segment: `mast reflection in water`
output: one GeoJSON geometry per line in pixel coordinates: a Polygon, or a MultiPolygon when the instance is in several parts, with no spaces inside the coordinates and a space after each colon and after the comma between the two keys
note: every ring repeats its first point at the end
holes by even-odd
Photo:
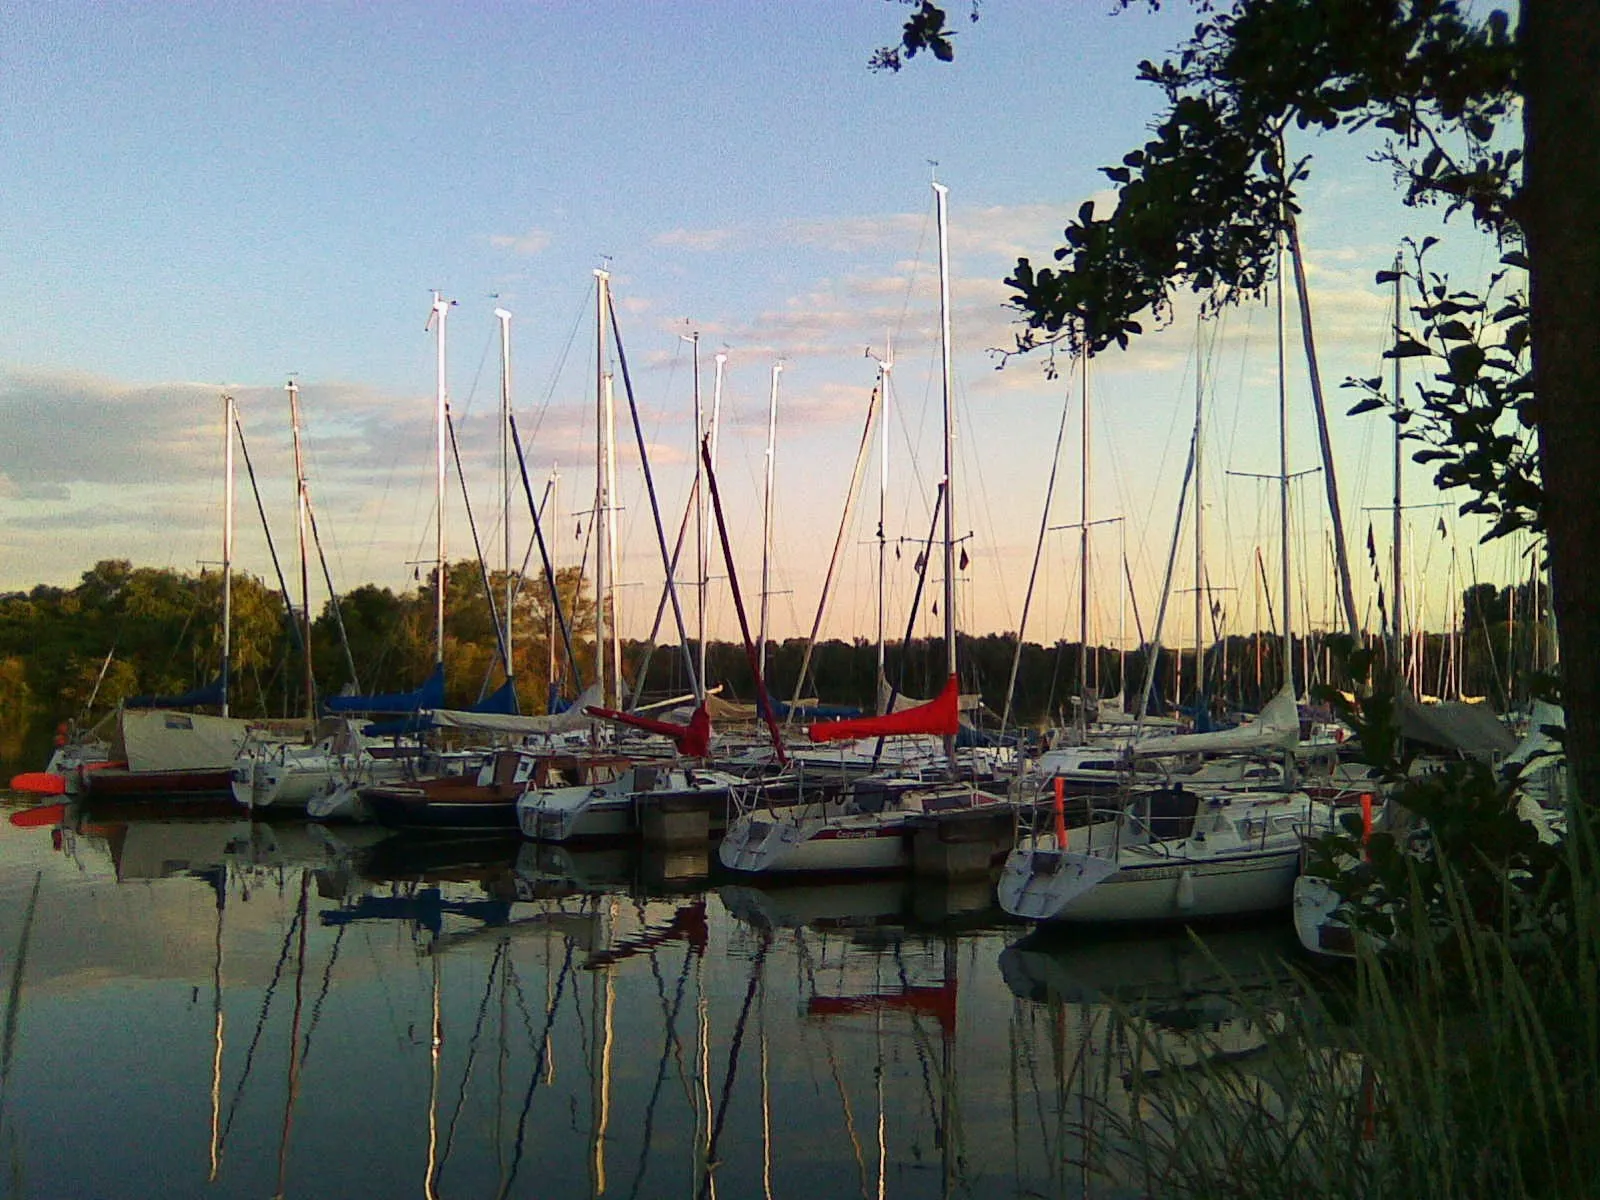
{"type": "Polygon", "coordinates": [[[1110,1005],[1144,1013],[1168,1039],[1234,1037],[1243,1052],[1269,1034],[1226,1006],[1219,969],[1250,985],[1283,947],[1275,929],[1225,931],[1218,963],[1181,938],[1043,940],[1003,921],[987,884],[942,888],[899,879],[759,888],[714,879],[708,855],[543,847],[513,839],[383,839],[374,831],[67,810],[54,828],[0,825],[0,935],[7,989],[0,1123],[10,1196],[244,1195],[485,1197],[1119,1195],[1116,1183],[1081,1176],[1080,1125],[1090,1103],[1116,1103],[1117,1079],[1141,1067],[1127,1039],[1108,1036],[1110,1005]]]}

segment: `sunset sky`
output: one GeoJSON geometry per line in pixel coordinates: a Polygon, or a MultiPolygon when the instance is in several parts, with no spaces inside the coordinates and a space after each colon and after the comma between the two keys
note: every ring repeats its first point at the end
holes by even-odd
{"type": "MultiPolygon", "coordinates": [[[[921,538],[940,470],[936,250],[930,177],[949,185],[959,459],[956,512],[971,558],[961,584],[961,625],[975,632],[1016,628],[1064,398],[1074,393],[1051,526],[1080,521],[1077,383],[1034,358],[999,360],[1017,331],[1002,280],[1020,253],[1046,261],[1071,213],[1106,185],[1098,170],[1141,142],[1161,100],[1134,69],[1178,45],[1194,20],[1184,4],[1107,16],[1108,4],[996,0],[960,30],[955,64],[916,61],[897,76],[869,72],[868,54],[896,37],[905,10],[884,0],[682,3],[88,5],[17,0],[0,29],[0,150],[7,172],[0,278],[9,299],[0,330],[0,588],[70,583],[101,557],[192,571],[221,557],[221,392],[236,396],[279,552],[293,555],[293,486],[285,380],[301,384],[310,485],[337,585],[408,585],[433,553],[433,338],[424,328],[434,288],[458,302],[449,319],[449,388],[480,534],[499,560],[497,305],[512,310],[513,392],[537,488],[559,463],[561,515],[550,522],[558,561],[575,562],[593,493],[593,268],[608,265],[667,523],[675,529],[692,473],[690,331],[700,332],[707,408],[714,353],[728,353],[720,473],[746,593],[759,578],[762,463],[771,367],[781,359],[772,634],[802,635],[810,626],[876,367],[893,346],[888,536],[921,538]]],[[[1390,494],[1388,422],[1346,416],[1345,377],[1379,373],[1391,297],[1372,282],[1404,234],[1437,231],[1439,214],[1405,211],[1366,142],[1306,137],[1290,149],[1316,155],[1301,222],[1360,607],[1371,610],[1368,520],[1387,568],[1390,494]]],[[[1193,417],[1196,333],[1192,307],[1181,306],[1170,328],[1093,364],[1090,520],[1125,517],[1094,535],[1097,634],[1134,633],[1119,585],[1125,548],[1148,633],[1193,417]]],[[[1273,309],[1236,309],[1207,337],[1206,568],[1232,631],[1257,627],[1256,548],[1277,591],[1275,488],[1254,478],[1277,469],[1273,309]]],[[[1450,506],[1411,512],[1414,576],[1430,581],[1424,618],[1440,628],[1445,590],[1518,572],[1511,545],[1484,546],[1450,506]]],[[[624,627],[645,633],[663,577],[624,406],[620,410],[624,627]]],[[[878,480],[874,454],[825,636],[870,635],[878,480]]],[[[1328,621],[1327,534],[1319,478],[1295,483],[1300,618],[1328,621]]],[[[1050,533],[1028,636],[1076,636],[1076,533],[1050,533]]],[[[1315,466],[1315,437],[1298,334],[1290,338],[1291,470],[1315,466]]],[[[1457,220],[1447,228],[1448,263],[1474,282],[1496,261],[1494,247],[1457,220]]],[[[271,566],[241,467],[237,567],[266,576],[271,566]]],[[[891,579],[891,630],[902,630],[916,547],[907,545],[891,579]]],[[[446,515],[451,558],[471,554],[458,484],[446,515]]],[[[1408,468],[1407,502],[1437,501],[1423,467],[1408,468]]],[[[713,633],[735,632],[724,585],[714,585],[713,633]]],[[[1186,641],[1191,600],[1177,595],[1168,640],[1186,641]]],[[[519,549],[530,528],[522,509],[511,518],[519,549]]],[[[1193,587],[1187,548],[1175,587],[1193,587]]]]}

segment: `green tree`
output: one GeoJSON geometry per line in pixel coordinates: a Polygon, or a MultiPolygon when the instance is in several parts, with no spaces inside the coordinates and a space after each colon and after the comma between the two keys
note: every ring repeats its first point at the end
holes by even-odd
{"type": "MultiPolygon", "coordinates": [[[[1019,344],[1097,353],[1142,333],[1144,321],[1168,316],[1175,289],[1188,286],[1213,306],[1260,293],[1271,281],[1279,238],[1295,212],[1296,187],[1310,172],[1309,160],[1285,157],[1282,138],[1291,130],[1368,131],[1383,139],[1379,154],[1395,171],[1407,201],[1461,213],[1502,240],[1507,270],[1526,274],[1526,294],[1498,308],[1416,273],[1433,345],[1400,352],[1430,356],[1440,369],[1439,481],[1485,496],[1508,492],[1511,518],[1496,529],[1531,523],[1546,535],[1562,649],[1568,751],[1574,794],[1592,806],[1600,796],[1600,506],[1593,463],[1600,460],[1600,344],[1590,324],[1600,301],[1600,114],[1600,0],[1524,0],[1516,23],[1502,10],[1479,12],[1456,0],[1206,0],[1191,39],[1167,62],[1139,64],[1139,75],[1163,91],[1167,107],[1149,141],[1103,171],[1118,188],[1117,206],[1103,217],[1087,204],[1067,228],[1048,268],[1020,259],[1009,281],[1028,327],[1019,344]],[[1481,313],[1500,329],[1488,344],[1451,324],[1481,313]],[[1525,459],[1514,454],[1516,428],[1532,431],[1536,446],[1525,459]]],[[[950,58],[954,47],[942,6],[922,1],[905,24],[899,45],[877,53],[873,65],[895,69],[922,50],[950,58]]]]}

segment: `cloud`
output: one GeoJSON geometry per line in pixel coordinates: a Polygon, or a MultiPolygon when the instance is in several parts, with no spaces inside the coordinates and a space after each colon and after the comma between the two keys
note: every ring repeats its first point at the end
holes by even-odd
{"type": "Polygon", "coordinates": [[[81,483],[140,483],[162,478],[187,477],[209,466],[220,467],[222,421],[221,386],[184,382],[143,385],[122,384],[85,372],[0,370],[0,470],[23,497],[59,496],[59,489],[81,483]]]}
{"type": "MultiPolygon", "coordinates": [[[[760,242],[809,247],[842,254],[855,254],[872,249],[923,246],[928,264],[937,251],[932,206],[923,211],[791,220],[770,227],[734,226],[699,230],[678,228],[657,234],[653,244],[699,251],[721,250],[760,242]]],[[[952,255],[984,254],[1013,258],[1023,255],[1039,255],[1053,249],[1078,203],[999,206],[959,211],[950,226],[952,255]]],[[[1109,207],[1115,193],[1098,192],[1089,197],[1102,211],[1109,207]]]]}
{"type": "Polygon", "coordinates": [[[695,251],[706,252],[730,248],[741,237],[735,229],[729,228],[698,230],[679,228],[658,233],[652,240],[654,245],[681,248],[695,251]]]}
{"type": "Polygon", "coordinates": [[[528,256],[539,254],[551,244],[551,236],[546,230],[531,229],[519,235],[510,235],[498,234],[490,236],[490,244],[496,248],[508,250],[517,255],[528,256]]]}
{"type": "Polygon", "coordinates": [[[924,227],[925,219],[920,214],[902,213],[884,215],[808,220],[794,220],[781,224],[775,232],[784,240],[793,244],[813,246],[842,253],[851,253],[882,246],[902,246],[915,243],[919,230],[924,227]]]}

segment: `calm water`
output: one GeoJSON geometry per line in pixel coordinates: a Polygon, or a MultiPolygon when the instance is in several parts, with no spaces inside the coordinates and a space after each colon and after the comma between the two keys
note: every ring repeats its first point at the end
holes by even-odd
{"type": "Polygon", "coordinates": [[[637,852],[570,853],[513,841],[397,841],[366,830],[69,810],[58,825],[0,823],[0,984],[6,988],[0,1086],[0,1197],[266,1196],[347,1197],[877,1197],[1115,1195],[1115,1187],[1082,1179],[1075,1128],[1095,1102],[1113,1102],[1140,1058],[1111,1024],[1109,1002],[1141,1015],[1167,1044],[1247,1054],[1266,1039],[1229,1001],[1218,968],[1247,985],[1272,981],[1293,940],[1282,923],[1210,933],[1211,959],[1182,935],[1040,937],[1002,920],[987,886],[930,889],[900,880],[761,889],[707,877],[707,855],[641,857],[637,852]]]}

